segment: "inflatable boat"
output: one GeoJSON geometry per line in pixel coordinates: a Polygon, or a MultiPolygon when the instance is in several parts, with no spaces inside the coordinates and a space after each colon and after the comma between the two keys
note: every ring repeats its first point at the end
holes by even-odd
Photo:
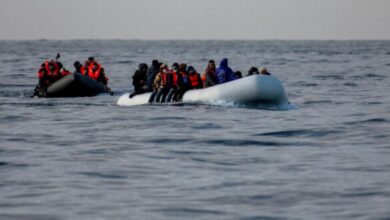
{"type": "Polygon", "coordinates": [[[74,73],[67,75],[55,82],[46,89],[46,91],[35,94],[35,96],[42,97],[78,97],[91,96],[95,96],[101,93],[105,93],[107,89],[104,85],[90,78],[85,76],[78,73],[74,73]]]}
{"type": "MultiPolygon", "coordinates": [[[[288,99],[286,93],[282,84],[278,78],[272,75],[254,75],[247,77],[214,86],[202,89],[190,90],[185,93],[180,103],[186,103],[218,105],[234,104],[276,106],[284,106],[289,105],[288,99]]],[[[129,93],[126,93],[118,99],[117,104],[123,106],[131,106],[148,104],[151,93],[145,93],[129,98],[129,93]]]]}

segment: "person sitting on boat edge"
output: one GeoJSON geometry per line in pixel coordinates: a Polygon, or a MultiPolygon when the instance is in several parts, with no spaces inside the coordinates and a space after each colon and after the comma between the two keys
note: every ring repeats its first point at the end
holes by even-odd
{"type": "Polygon", "coordinates": [[[152,92],[153,90],[153,86],[155,78],[157,74],[160,70],[160,67],[161,65],[158,60],[154,60],[153,59],[152,64],[148,70],[147,74],[147,78],[146,83],[148,92],[152,92]]]}
{"type": "Polygon", "coordinates": [[[160,98],[165,94],[165,96],[168,92],[166,86],[165,88],[166,80],[166,76],[168,72],[168,68],[166,64],[162,64],[159,71],[156,76],[153,85],[153,92],[149,100],[149,103],[156,102],[160,102],[160,98]]]}
{"type": "Polygon", "coordinates": [[[268,72],[267,68],[263,67],[260,68],[260,73],[263,75],[270,75],[272,74],[268,72]]]}
{"type": "Polygon", "coordinates": [[[227,58],[223,58],[220,63],[219,67],[217,68],[216,73],[218,84],[220,84],[235,80],[237,78],[232,70],[228,65],[228,60],[227,58]]]}
{"type": "Polygon", "coordinates": [[[140,63],[138,69],[133,75],[132,78],[132,82],[134,90],[129,96],[131,98],[136,95],[139,94],[141,94],[147,92],[148,89],[146,83],[147,77],[148,67],[146,63],[140,63]]]}
{"type": "Polygon", "coordinates": [[[168,92],[168,93],[165,97],[163,96],[161,100],[161,103],[170,102],[175,95],[178,89],[178,82],[179,68],[179,64],[177,63],[173,63],[172,65],[172,69],[169,71],[168,72],[166,76],[166,80],[165,87],[167,88],[168,92]]]}
{"type": "Polygon", "coordinates": [[[188,69],[189,78],[191,86],[191,89],[198,89],[202,88],[202,81],[199,73],[197,73],[197,72],[193,66],[189,66],[188,69]]]}
{"type": "Polygon", "coordinates": [[[203,87],[205,88],[210,87],[216,85],[218,81],[217,82],[216,73],[216,68],[215,61],[213,60],[209,60],[206,70],[203,73],[201,79],[202,77],[203,87]]]}
{"type": "Polygon", "coordinates": [[[174,93],[171,94],[167,97],[166,102],[172,102],[172,101],[176,102],[180,101],[183,95],[186,91],[190,89],[190,85],[187,69],[186,71],[187,64],[183,63],[180,63],[178,69],[176,73],[176,82],[174,81],[173,80],[175,88],[174,93]]]}

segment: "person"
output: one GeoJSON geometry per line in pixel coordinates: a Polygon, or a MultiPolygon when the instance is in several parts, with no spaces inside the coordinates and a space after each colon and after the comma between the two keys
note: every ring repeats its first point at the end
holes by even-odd
{"type": "Polygon", "coordinates": [[[258,68],[254,67],[251,67],[248,71],[247,77],[248,76],[258,74],[259,74],[259,72],[258,68]]]}
{"type": "Polygon", "coordinates": [[[242,78],[242,74],[241,71],[236,71],[235,74],[236,78],[238,79],[242,78]]]}
{"type": "Polygon", "coordinates": [[[97,62],[93,60],[92,63],[89,64],[87,71],[87,76],[97,81],[98,82],[102,83],[103,85],[107,86],[108,82],[109,79],[106,77],[105,70],[102,66],[102,65],[97,62]]]}
{"type": "Polygon", "coordinates": [[[171,102],[172,98],[175,94],[178,88],[177,86],[178,82],[179,66],[179,64],[177,63],[173,63],[172,65],[172,69],[169,71],[168,72],[166,78],[166,82],[165,86],[168,93],[165,97],[163,96],[161,101],[162,103],[167,102],[171,102]]]}
{"type": "Polygon", "coordinates": [[[154,80],[156,76],[160,69],[161,63],[160,65],[158,60],[153,60],[152,63],[151,67],[148,70],[146,78],[147,78],[146,80],[147,90],[150,92],[154,91],[153,90],[153,86],[154,80]]]}
{"type": "Polygon", "coordinates": [[[37,74],[39,80],[38,84],[34,90],[34,95],[39,95],[44,96],[44,93],[46,93],[47,88],[55,82],[67,75],[71,73],[63,67],[62,63],[58,61],[50,60],[52,61],[46,61],[42,63],[40,68],[37,74]]]}
{"type": "Polygon", "coordinates": [[[156,102],[160,102],[160,100],[161,96],[165,96],[168,92],[166,87],[165,86],[167,78],[168,68],[166,64],[162,64],[164,65],[161,65],[160,69],[155,78],[153,85],[153,92],[149,100],[149,103],[156,102]]]}
{"type": "Polygon", "coordinates": [[[149,90],[148,89],[146,84],[147,78],[148,67],[146,63],[142,63],[138,65],[140,66],[139,67],[133,75],[132,78],[133,79],[132,83],[134,88],[134,90],[130,95],[129,97],[131,98],[136,95],[144,93],[149,90]]]}
{"type": "Polygon", "coordinates": [[[216,71],[216,75],[218,84],[220,84],[235,80],[236,79],[237,79],[234,73],[230,67],[228,65],[228,60],[227,58],[223,58],[221,61],[219,66],[216,71]]]}
{"type": "Polygon", "coordinates": [[[169,101],[173,101],[177,102],[180,101],[184,93],[189,90],[191,86],[190,83],[188,73],[186,69],[187,65],[188,64],[182,63],[180,64],[179,65],[179,69],[177,73],[177,79],[176,88],[175,92],[169,101]]]}
{"type": "Polygon", "coordinates": [[[272,74],[268,72],[267,68],[263,67],[260,68],[260,73],[263,75],[270,75],[272,74]]]}
{"type": "Polygon", "coordinates": [[[83,75],[85,74],[84,67],[79,61],[78,61],[74,62],[74,64],[75,69],[74,73],[82,74],[83,75]]]}
{"type": "Polygon", "coordinates": [[[216,72],[216,68],[215,61],[213,60],[209,60],[208,65],[206,69],[202,75],[202,77],[203,87],[205,88],[213,86],[217,84],[216,72]]]}
{"type": "Polygon", "coordinates": [[[193,66],[189,66],[188,69],[190,84],[192,89],[198,89],[202,88],[202,82],[199,72],[198,74],[193,66]]]}

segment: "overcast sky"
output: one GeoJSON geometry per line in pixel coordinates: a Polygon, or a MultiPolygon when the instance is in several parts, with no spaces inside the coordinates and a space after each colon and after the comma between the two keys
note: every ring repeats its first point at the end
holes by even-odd
{"type": "Polygon", "coordinates": [[[390,0],[0,0],[0,39],[386,39],[390,40],[390,0]]]}

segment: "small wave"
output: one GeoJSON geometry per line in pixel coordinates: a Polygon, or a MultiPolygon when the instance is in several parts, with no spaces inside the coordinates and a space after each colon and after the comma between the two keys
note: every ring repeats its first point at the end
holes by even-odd
{"type": "Polygon", "coordinates": [[[346,86],[354,87],[358,86],[358,84],[350,82],[346,83],[343,84],[346,86]]]}
{"type": "Polygon", "coordinates": [[[319,104],[331,104],[332,102],[332,100],[317,100],[315,101],[307,101],[303,102],[304,105],[308,105],[319,104]]]}
{"type": "Polygon", "coordinates": [[[211,140],[201,140],[193,141],[194,144],[201,145],[210,145],[237,146],[243,147],[250,146],[264,146],[269,147],[267,146],[276,147],[297,146],[301,146],[302,144],[301,143],[285,142],[267,141],[249,140],[245,140],[225,139],[215,139],[211,140]]]}
{"type": "Polygon", "coordinates": [[[372,123],[384,123],[388,122],[388,120],[384,118],[374,118],[370,119],[357,121],[346,122],[343,124],[350,125],[367,124],[372,123]]]}
{"type": "Polygon", "coordinates": [[[219,129],[223,128],[222,126],[212,123],[204,123],[206,124],[197,125],[190,127],[193,129],[197,129],[201,130],[206,129],[219,129]]]}
{"type": "Polygon", "coordinates": [[[57,220],[64,219],[54,215],[34,214],[0,214],[0,219],[5,220],[57,220]]]}
{"type": "Polygon", "coordinates": [[[252,136],[265,136],[284,137],[295,137],[293,136],[299,137],[303,136],[314,137],[324,137],[333,134],[338,134],[343,132],[341,131],[334,130],[322,131],[310,130],[306,129],[303,129],[299,130],[290,130],[282,131],[270,132],[255,134],[252,136]]]}
{"type": "Polygon", "coordinates": [[[82,175],[90,177],[95,177],[107,179],[126,179],[127,177],[127,176],[115,174],[107,173],[90,172],[78,172],[75,174],[82,175]]]}
{"type": "Polygon", "coordinates": [[[316,78],[317,78],[321,80],[335,79],[336,80],[344,80],[345,78],[345,76],[336,74],[331,74],[327,75],[318,75],[313,77],[316,78]]]}
{"type": "Polygon", "coordinates": [[[166,208],[162,209],[150,209],[150,211],[157,212],[162,212],[170,215],[171,216],[183,216],[181,217],[187,216],[192,218],[197,216],[193,216],[195,215],[223,215],[228,213],[226,213],[221,211],[206,209],[185,208],[184,208],[166,208]]]}
{"type": "Polygon", "coordinates": [[[373,78],[377,78],[381,79],[386,78],[385,76],[377,74],[371,73],[365,74],[366,77],[373,78]]]}
{"type": "Polygon", "coordinates": [[[136,63],[134,62],[129,60],[126,60],[122,61],[118,61],[114,63],[121,64],[127,64],[136,63]]]}

